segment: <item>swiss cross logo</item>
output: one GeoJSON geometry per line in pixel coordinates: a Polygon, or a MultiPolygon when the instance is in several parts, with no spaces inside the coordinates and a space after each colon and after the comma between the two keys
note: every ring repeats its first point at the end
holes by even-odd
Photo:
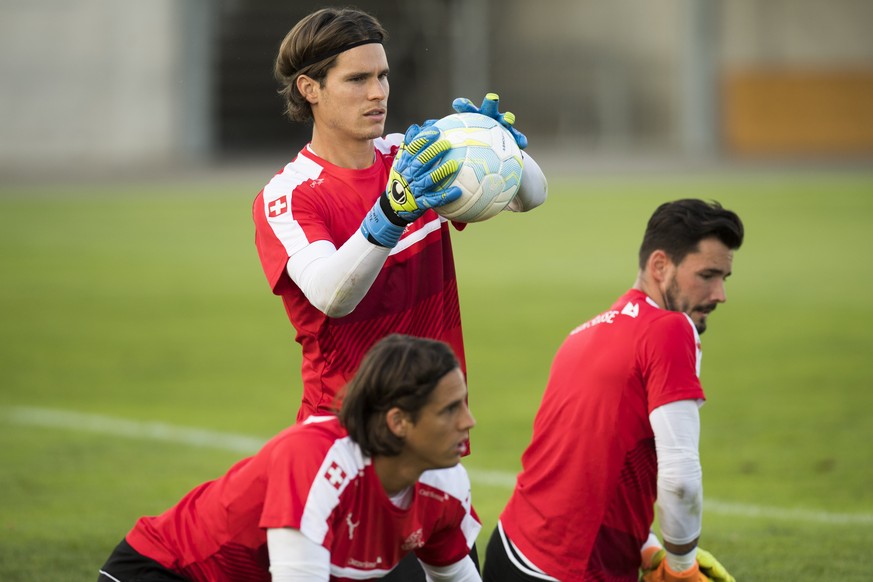
{"type": "Polygon", "coordinates": [[[404,541],[401,547],[402,550],[407,551],[411,551],[415,549],[420,548],[424,546],[423,529],[419,528],[408,536],[404,541]]]}
{"type": "Polygon", "coordinates": [[[285,213],[288,209],[287,198],[286,196],[282,196],[271,203],[268,207],[268,211],[269,217],[274,218],[279,216],[285,213]]]}
{"type": "Polygon", "coordinates": [[[336,462],[332,462],[331,466],[327,470],[324,476],[332,486],[338,490],[346,478],[346,474],[340,466],[336,462]]]}

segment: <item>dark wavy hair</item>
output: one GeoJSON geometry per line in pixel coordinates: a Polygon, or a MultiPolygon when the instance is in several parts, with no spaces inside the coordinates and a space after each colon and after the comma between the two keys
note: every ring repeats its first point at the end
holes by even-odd
{"type": "Polygon", "coordinates": [[[708,202],[697,199],[682,199],[660,205],[649,220],[639,252],[639,268],[644,269],[650,255],[656,250],[663,250],[672,262],[678,265],[690,253],[698,251],[700,241],[714,236],[730,249],[736,250],[742,245],[744,234],[743,224],[737,214],[724,208],[717,201],[708,202]]]}
{"type": "Polygon", "coordinates": [[[400,453],[404,444],[403,440],[392,433],[387,426],[385,413],[396,406],[410,415],[413,421],[417,421],[420,411],[429,401],[434,388],[446,374],[459,367],[459,363],[451,348],[444,342],[398,334],[392,334],[379,341],[367,353],[354,377],[346,386],[338,415],[350,436],[361,448],[365,455],[395,456],[400,453]]]}
{"type": "Polygon", "coordinates": [[[290,30],[281,43],[274,67],[274,75],[280,85],[279,91],[285,102],[285,114],[293,121],[305,122],[313,118],[310,105],[297,89],[296,80],[302,73],[322,84],[328,72],[336,63],[338,54],[307,64],[321,55],[328,55],[341,48],[355,42],[373,39],[383,42],[388,38],[387,33],[375,17],[354,8],[323,8],[305,17],[290,30]]]}

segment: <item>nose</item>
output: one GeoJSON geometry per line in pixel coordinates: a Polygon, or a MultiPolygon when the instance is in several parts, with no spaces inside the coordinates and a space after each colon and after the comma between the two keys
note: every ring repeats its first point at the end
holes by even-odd
{"type": "Polygon", "coordinates": [[[718,279],[715,285],[713,292],[712,300],[717,303],[725,303],[727,298],[726,299],[725,283],[724,279],[718,279]]]}
{"type": "Polygon", "coordinates": [[[381,79],[377,77],[372,81],[370,92],[372,100],[383,100],[387,98],[388,92],[388,88],[387,79],[381,79]]]}
{"type": "Polygon", "coordinates": [[[471,412],[467,403],[464,403],[463,408],[463,413],[461,417],[461,428],[463,431],[467,431],[471,429],[476,425],[476,421],[471,412]]]}

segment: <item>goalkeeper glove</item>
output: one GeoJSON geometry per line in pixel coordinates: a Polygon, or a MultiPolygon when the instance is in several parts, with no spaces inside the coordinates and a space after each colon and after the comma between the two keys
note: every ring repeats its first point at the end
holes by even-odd
{"type": "Polygon", "coordinates": [[[476,107],[468,98],[456,98],[452,105],[454,110],[459,113],[478,113],[493,118],[511,133],[520,149],[526,149],[528,142],[526,136],[514,128],[515,116],[512,112],[498,113],[499,96],[495,93],[488,93],[483,100],[481,107],[476,107]]]}
{"type": "Polygon", "coordinates": [[[697,562],[690,568],[681,572],[674,572],[668,565],[666,560],[662,560],[656,568],[644,571],[640,581],[645,582],[710,582],[710,579],[700,572],[697,562]]]}
{"type": "Polygon", "coordinates": [[[418,218],[428,209],[438,207],[456,200],[462,194],[459,187],[441,188],[440,184],[459,170],[459,163],[456,159],[440,164],[444,155],[452,146],[448,140],[440,139],[441,135],[438,129],[431,127],[434,121],[430,119],[421,126],[413,125],[409,127],[392,165],[386,189],[362,222],[361,231],[370,242],[390,249],[396,245],[406,226],[418,218]]]}
{"type": "Polygon", "coordinates": [[[651,546],[642,552],[642,582],[736,582],[734,577],[719,563],[711,553],[698,547],[696,561],[692,567],[682,572],[674,572],[669,566],[665,557],[666,553],[664,549],[651,546]]]}
{"type": "Polygon", "coordinates": [[[699,547],[697,549],[697,562],[701,572],[707,576],[713,582],[736,582],[735,579],[711,553],[699,547]]]}

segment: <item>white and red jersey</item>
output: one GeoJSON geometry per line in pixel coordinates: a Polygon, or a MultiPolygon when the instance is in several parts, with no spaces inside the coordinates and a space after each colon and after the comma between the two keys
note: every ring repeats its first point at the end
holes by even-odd
{"type": "Polygon", "coordinates": [[[657,460],[649,413],[657,407],[679,400],[705,398],[699,381],[700,345],[698,333],[688,315],[661,309],[641,291],[631,290],[619,299],[612,308],[573,330],[556,354],[542,402],[535,419],[532,440],[522,458],[523,467],[515,489],[500,519],[505,531],[521,553],[544,572],[564,582],[596,580],[609,582],[637,580],[641,548],[649,534],[657,492],[657,460]]]}
{"type": "Polygon", "coordinates": [[[463,466],[424,472],[414,488],[408,509],[397,508],[387,496],[370,460],[348,436],[336,417],[314,417],[287,429],[268,442],[259,453],[234,465],[223,477],[194,488],[176,506],[159,516],[141,518],[125,538],[136,551],[195,581],[270,581],[266,532],[268,528],[294,528],[330,552],[331,581],[339,581],[381,578],[411,550],[424,562],[438,567],[453,564],[467,556],[481,527],[471,505],[469,479],[463,466]]]}
{"type": "Polygon", "coordinates": [[[375,163],[369,168],[358,170],[337,167],[304,148],[293,161],[284,167],[256,197],[253,207],[257,248],[265,274],[274,293],[281,296],[288,316],[297,333],[295,338],[302,346],[303,403],[297,418],[331,412],[337,392],[350,380],[367,350],[380,339],[392,333],[400,333],[444,341],[450,345],[466,372],[457,284],[447,221],[430,209],[408,226],[366,295],[351,313],[343,317],[331,318],[314,307],[288,275],[286,268],[289,257],[315,241],[330,241],[337,249],[359,231],[362,221],[384,191],[392,162],[403,135],[394,134],[375,141],[375,163]]]}

